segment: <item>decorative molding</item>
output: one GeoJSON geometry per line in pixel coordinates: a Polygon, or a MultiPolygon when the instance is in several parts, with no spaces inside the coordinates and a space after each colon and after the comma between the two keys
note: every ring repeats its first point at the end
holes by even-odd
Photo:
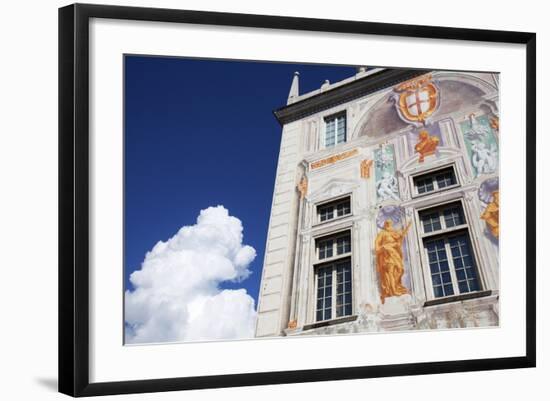
{"type": "Polygon", "coordinates": [[[359,150],[356,148],[351,150],[331,156],[327,158],[314,162],[310,163],[310,169],[312,170],[336,163],[337,162],[354,156],[358,154],[359,150]]]}
{"type": "Polygon", "coordinates": [[[304,199],[307,194],[308,188],[308,181],[306,176],[302,176],[301,180],[297,186],[297,188],[300,193],[300,199],[304,199]]]}
{"type": "Polygon", "coordinates": [[[424,302],[424,307],[427,307],[444,304],[449,304],[455,302],[459,302],[467,300],[479,298],[486,297],[493,295],[495,295],[495,292],[491,290],[487,290],[483,291],[475,292],[471,293],[467,293],[443,298],[438,298],[424,302]]]}
{"type": "Polygon", "coordinates": [[[351,322],[357,320],[358,315],[350,315],[352,316],[347,316],[326,321],[318,322],[305,325],[304,325],[303,329],[304,331],[317,328],[335,325],[351,322]]]}
{"type": "Polygon", "coordinates": [[[335,200],[345,195],[351,195],[355,189],[360,184],[355,180],[331,179],[320,187],[313,191],[307,196],[307,200],[314,203],[321,202],[327,202],[335,200]]]}
{"type": "Polygon", "coordinates": [[[361,177],[366,179],[370,178],[371,174],[371,169],[373,164],[373,160],[371,159],[365,159],[361,161],[360,165],[361,177]]]}

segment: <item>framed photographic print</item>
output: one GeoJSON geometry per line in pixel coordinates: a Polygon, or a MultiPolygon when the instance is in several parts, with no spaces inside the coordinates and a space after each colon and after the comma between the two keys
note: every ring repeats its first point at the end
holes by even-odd
{"type": "Polygon", "coordinates": [[[83,396],[531,367],[535,366],[535,33],[527,33],[145,8],[77,4],[59,9],[59,233],[59,391],[74,396],[83,396]]]}

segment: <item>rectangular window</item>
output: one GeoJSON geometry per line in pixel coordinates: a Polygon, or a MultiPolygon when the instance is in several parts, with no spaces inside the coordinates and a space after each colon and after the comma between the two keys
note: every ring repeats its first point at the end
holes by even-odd
{"type": "Polygon", "coordinates": [[[463,212],[461,203],[453,203],[451,204],[427,210],[421,211],[419,215],[424,235],[425,234],[434,233],[443,230],[464,226],[466,223],[463,212]]]}
{"type": "Polygon", "coordinates": [[[323,266],[316,269],[317,296],[316,309],[316,321],[322,321],[340,317],[348,316],[352,314],[352,279],[351,262],[349,258],[347,259],[323,266]]]}
{"type": "Polygon", "coordinates": [[[352,248],[351,245],[351,233],[349,230],[321,238],[316,239],[316,245],[318,260],[322,260],[331,259],[319,266],[314,266],[315,271],[316,293],[316,301],[315,317],[316,321],[322,321],[352,315],[352,280],[351,257],[352,248]]]}
{"type": "Polygon", "coordinates": [[[420,195],[443,190],[447,188],[457,186],[456,174],[452,166],[440,170],[417,176],[413,178],[414,186],[417,195],[420,195]]]}
{"type": "Polygon", "coordinates": [[[318,221],[323,222],[334,219],[334,218],[346,216],[351,214],[350,198],[349,197],[321,205],[317,207],[318,221]]]}
{"type": "Polygon", "coordinates": [[[336,235],[328,238],[323,238],[316,241],[316,245],[318,254],[318,259],[320,260],[330,258],[335,256],[339,256],[347,254],[351,252],[351,240],[349,232],[344,233],[336,235]]]}
{"type": "Polygon", "coordinates": [[[477,269],[471,245],[469,232],[461,203],[455,203],[420,212],[419,215],[424,232],[423,239],[424,249],[429,269],[434,298],[438,298],[467,293],[481,290],[477,269]]]}
{"type": "Polygon", "coordinates": [[[345,114],[341,114],[336,116],[332,116],[325,119],[326,128],[325,131],[325,147],[329,147],[334,146],[338,144],[346,142],[346,118],[345,114]]]}

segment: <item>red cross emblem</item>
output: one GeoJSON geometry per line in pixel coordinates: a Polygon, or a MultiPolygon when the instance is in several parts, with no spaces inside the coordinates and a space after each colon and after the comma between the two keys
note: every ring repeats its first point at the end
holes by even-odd
{"type": "Polygon", "coordinates": [[[400,93],[397,104],[398,111],[403,119],[410,121],[424,123],[429,116],[435,111],[438,105],[438,91],[436,87],[431,81],[431,76],[424,76],[414,80],[408,81],[398,86],[396,89],[400,93]]]}

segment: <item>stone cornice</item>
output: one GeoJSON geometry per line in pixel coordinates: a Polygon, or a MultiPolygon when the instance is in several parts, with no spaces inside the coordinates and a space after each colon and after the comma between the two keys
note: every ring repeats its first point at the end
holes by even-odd
{"type": "Polygon", "coordinates": [[[353,100],[397,84],[401,82],[429,72],[429,70],[413,69],[386,69],[329,90],[277,109],[273,112],[281,126],[316,113],[353,100]]]}

